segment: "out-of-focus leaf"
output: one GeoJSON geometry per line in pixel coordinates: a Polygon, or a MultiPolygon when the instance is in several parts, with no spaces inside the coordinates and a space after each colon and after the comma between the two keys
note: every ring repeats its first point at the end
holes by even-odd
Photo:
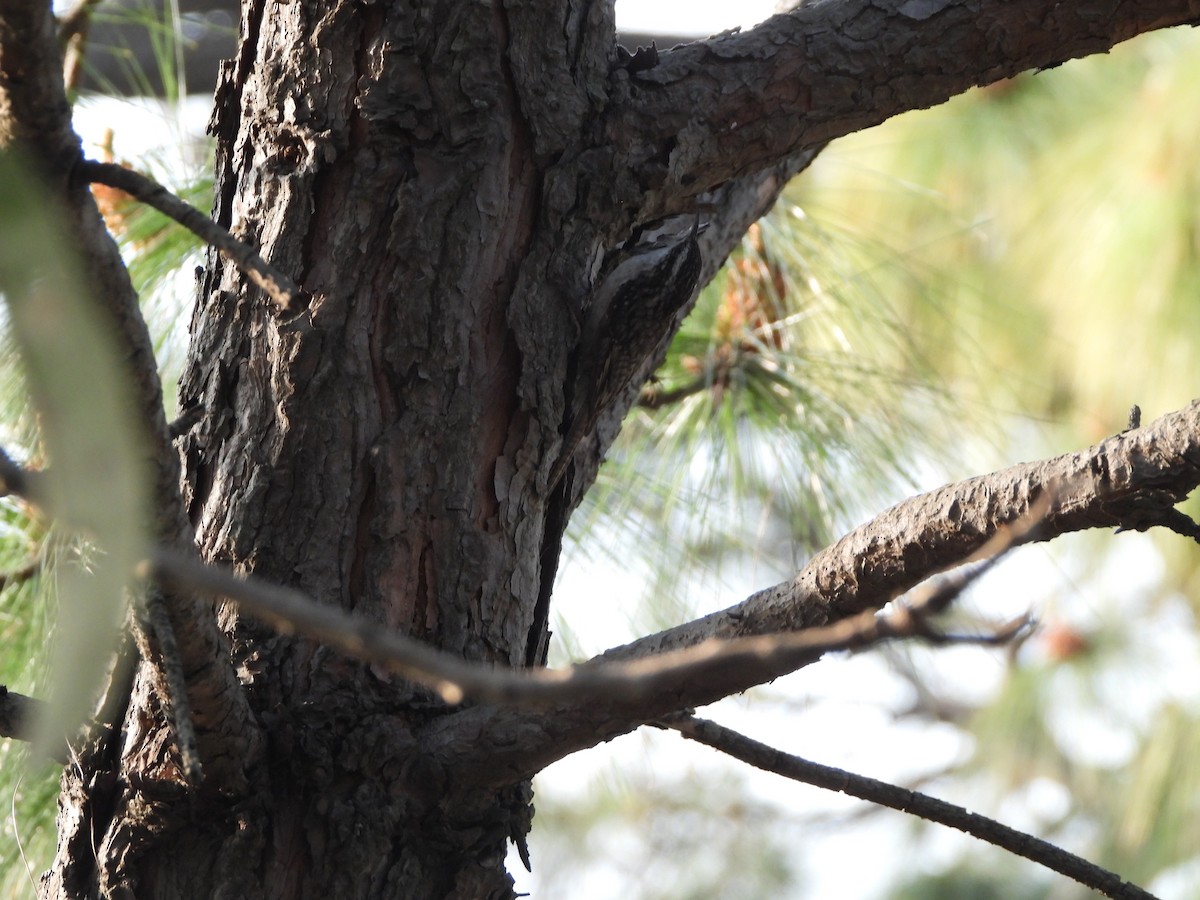
{"type": "Polygon", "coordinates": [[[115,643],[128,580],[134,563],[144,556],[146,512],[144,453],[112,330],[90,296],[71,259],[67,228],[57,221],[29,172],[10,152],[0,156],[0,289],[5,296],[11,330],[23,357],[27,383],[37,409],[49,467],[45,498],[54,516],[89,542],[86,558],[58,569],[59,622],[54,660],[51,713],[38,729],[39,742],[46,747],[75,730],[88,712],[115,643]]]}

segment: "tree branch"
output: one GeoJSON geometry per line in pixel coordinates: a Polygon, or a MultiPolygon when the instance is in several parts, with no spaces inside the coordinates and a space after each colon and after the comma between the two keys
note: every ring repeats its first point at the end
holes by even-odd
{"type": "MultiPolygon", "coordinates": [[[[930,500],[950,492],[959,504],[983,483],[1005,484],[1019,477],[1027,481],[1012,493],[1028,523],[1014,533],[1005,527],[1005,510],[994,502],[997,488],[982,493],[993,501],[976,510],[959,509],[959,528],[949,528],[947,544],[957,548],[965,524],[977,552],[993,557],[1019,541],[1047,538],[1077,528],[1129,523],[1131,527],[1147,527],[1200,482],[1195,443],[1200,442],[1200,401],[1183,411],[1163,418],[1141,432],[1124,432],[1093,450],[985,476],[906,501],[839,542],[830,552],[864,541],[875,553],[853,551],[850,571],[861,594],[865,572],[876,566],[891,575],[889,594],[833,624],[794,632],[709,640],[670,652],[662,648],[651,658],[614,651],[589,664],[562,671],[497,670],[468,663],[409,638],[381,630],[375,622],[317,602],[296,591],[234,576],[169,550],[158,551],[148,573],[177,588],[225,596],[284,633],[301,632],[358,659],[387,668],[439,692],[447,702],[456,703],[467,697],[498,704],[570,706],[578,711],[602,710],[609,726],[617,714],[649,720],[694,703],[706,702],[793,671],[831,650],[852,649],[899,637],[942,638],[927,627],[927,615],[941,611],[981,569],[963,573],[928,590],[910,607],[900,607],[890,615],[877,617],[873,610],[899,591],[906,578],[927,577],[940,567],[941,551],[929,540],[930,500]],[[881,536],[894,521],[915,522],[916,533],[899,536],[899,546],[881,536]],[[1181,431],[1178,457],[1162,453],[1170,435],[1158,433],[1169,426],[1181,431]],[[916,572],[894,567],[897,559],[908,565],[919,558],[925,566],[916,572]],[[1001,532],[980,550],[982,535],[1001,532]],[[986,526],[981,532],[972,514],[985,516],[986,526]],[[1124,460],[1113,459],[1115,441],[1124,460]],[[1042,476],[1035,490],[1032,471],[1042,476]]],[[[9,462],[0,457],[0,478],[11,486],[26,480],[9,462]]],[[[1027,624],[1020,620],[983,641],[1007,640],[1027,624]]],[[[788,588],[789,592],[820,561],[820,554],[788,588]]],[[[652,646],[652,638],[630,646],[652,646]]]]}
{"type": "Polygon", "coordinates": [[[10,691],[4,686],[0,685],[0,737],[29,741],[33,739],[33,723],[41,713],[44,702],[34,698],[10,691]]]}
{"type": "Polygon", "coordinates": [[[1004,825],[999,822],[922,793],[787,754],[714,722],[689,715],[668,717],[662,724],[677,731],[686,738],[699,742],[757,768],[794,780],[855,797],[959,830],[1066,876],[1109,897],[1125,900],[1154,900],[1153,896],[1139,887],[1123,880],[1119,876],[1044,840],[1004,825]]]}
{"type": "Polygon", "coordinates": [[[182,225],[231,260],[252,282],[263,290],[283,311],[299,311],[308,297],[289,277],[265,261],[253,247],[239,240],[211,219],[147,176],[120,165],[82,159],[75,170],[83,180],[116,188],[145,203],[182,225]]]}
{"type": "Polygon", "coordinates": [[[718,647],[756,648],[729,666],[699,663],[674,685],[646,695],[624,694],[610,702],[590,702],[544,714],[495,707],[467,709],[429,724],[425,737],[432,753],[447,754],[457,772],[473,772],[483,785],[534,773],[554,761],[681,709],[703,705],[770,680],[820,658],[815,646],[805,657],[802,644],[814,634],[822,634],[821,647],[831,647],[830,635],[847,638],[878,609],[925,579],[973,555],[1000,529],[1028,514],[1037,501],[1052,492],[1054,501],[1032,540],[1045,541],[1067,533],[1101,527],[1147,527],[1200,484],[1200,400],[1139,430],[1124,432],[1089,449],[963,481],[904,501],[817,554],[795,578],[761,591],[736,606],[609,651],[593,661],[672,659],[665,652],[689,647],[715,654],[718,647]],[[849,633],[811,631],[840,621],[849,633]],[[761,644],[721,643],[754,636],[766,636],[761,644]],[[477,757],[480,747],[490,747],[488,759],[477,757]]]}
{"type": "Polygon", "coordinates": [[[1098,52],[1143,32],[1198,21],[1200,9],[1194,0],[1057,3],[1053,0],[984,0],[969,5],[941,0],[829,0],[804,5],[743,32],[722,35],[659,54],[658,66],[618,75],[603,132],[614,137],[621,159],[619,167],[636,174],[630,184],[656,184],[666,194],[701,190],[769,163],[790,152],[862,130],[904,111],[934,106],[968,89],[1098,52]],[[677,142],[687,153],[672,151],[677,142]]]}
{"type": "Polygon", "coordinates": [[[672,389],[658,389],[645,384],[641,389],[635,402],[638,407],[644,409],[655,410],[676,404],[680,401],[709,389],[712,385],[712,380],[706,375],[702,375],[672,389]]]}
{"type": "MultiPolygon", "coordinates": [[[[72,230],[63,244],[73,247],[86,275],[86,284],[120,342],[119,355],[126,363],[135,415],[145,424],[144,435],[153,478],[150,495],[156,517],[150,529],[160,543],[179,548],[193,547],[191,529],[179,491],[179,460],[171,442],[153,347],[135,292],[117,246],[105,228],[90,191],[73,177],[81,154],[80,142],[71,125],[71,109],[66,97],[55,25],[48,1],[0,0],[0,147],[17,146],[35,165],[49,195],[58,201],[72,230]]],[[[166,599],[166,613],[179,646],[182,665],[190,677],[191,703],[202,731],[201,750],[207,758],[221,761],[214,780],[235,788],[258,743],[258,731],[228,656],[227,643],[210,611],[181,596],[166,599]]],[[[157,688],[165,695],[168,689],[160,681],[157,688]]],[[[113,690],[127,690],[129,685],[114,685],[113,690]]]]}
{"type": "Polygon", "coordinates": [[[74,6],[59,19],[58,39],[63,53],[63,80],[68,91],[74,91],[78,86],[87,43],[87,36],[92,20],[93,11],[101,0],[77,0],[74,6]]]}
{"type": "Polygon", "coordinates": [[[1000,526],[1020,519],[1049,490],[1056,498],[1036,539],[1049,540],[1067,533],[1105,526],[1141,530],[1175,520],[1173,508],[1200,484],[1200,400],[1162,417],[1143,428],[1120,433],[1091,448],[957,482],[901,502],[815,555],[796,577],[759,592],[733,607],[607,652],[605,658],[639,657],[706,640],[810,628],[883,606],[889,600],[977,551],[1000,526]]]}
{"type": "Polygon", "coordinates": [[[609,703],[678,692],[691,680],[727,670],[765,672],[763,680],[783,674],[828,651],[857,649],[896,638],[921,637],[936,643],[1005,643],[1027,628],[1030,619],[1022,616],[991,633],[976,635],[945,635],[930,628],[929,617],[943,611],[959,593],[1039,524],[1036,511],[1028,524],[1005,531],[979,553],[984,563],[932,586],[918,598],[882,617],[870,611],[830,626],[794,633],[712,642],[646,659],[587,663],[560,670],[538,669],[504,669],[468,662],[403,635],[380,628],[373,620],[317,601],[295,590],[244,577],[165,550],[158,551],[143,574],[175,587],[222,597],[283,633],[297,633],[334,648],[351,657],[394,672],[436,691],[447,703],[456,704],[466,699],[518,706],[576,705],[597,701],[609,703]]]}
{"type": "MultiPolygon", "coordinates": [[[[1074,530],[1128,523],[1143,526],[1200,482],[1200,406],[1199,402],[1138,432],[1125,432],[1088,451],[1010,469],[913,498],[852,533],[826,552],[847,567],[835,580],[829,577],[830,562],[819,555],[794,581],[751,598],[740,607],[750,609],[766,595],[775,605],[801,602],[811,596],[795,590],[811,576],[826,584],[821,615],[835,624],[795,626],[795,614],[811,616],[803,607],[782,618],[766,606],[757,621],[725,612],[759,635],[708,639],[668,651],[669,640],[646,639],[584,665],[561,671],[512,671],[473,665],[401,635],[385,632],[374,622],[317,602],[293,590],[244,579],[165,550],[156,554],[150,574],[177,586],[224,596],[283,632],[300,632],[356,658],[388,669],[438,691],[448,703],[468,698],[496,704],[557,707],[559,724],[577,716],[587,723],[575,732],[577,739],[598,742],[597,727],[624,730],[680,708],[711,701],[795,670],[831,650],[853,649],[899,637],[942,638],[927,627],[927,616],[943,609],[980,570],[964,572],[928,589],[913,605],[879,618],[874,612],[914,578],[925,578],[972,552],[993,555],[1019,541],[1042,540],[1074,530]],[[1018,511],[1029,525],[1004,533],[1018,511]],[[782,624],[774,635],[761,632],[768,621],[782,624]]],[[[1009,639],[1027,624],[1020,620],[981,640],[991,643],[1009,639]]],[[[509,714],[492,709],[491,714],[502,720],[509,714]]]]}

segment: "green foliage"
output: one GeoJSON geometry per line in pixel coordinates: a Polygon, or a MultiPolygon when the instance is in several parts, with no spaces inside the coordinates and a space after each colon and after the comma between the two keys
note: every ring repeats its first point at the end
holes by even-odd
{"type": "MultiPolygon", "coordinates": [[[[0,592],[0,643],[6,651],[0,655],[0,682],[12,690],[34,696],[44,695],[47,681],[46,659],[49,637],[57,611],[53,586],[53,536],[29,506],[11,497],[0,500],[0,572],[7,576],[0,592]]],[[[58,783],[57,771],[32,755],[27,744],[6,740],[0,742],[0,818],[0,897],[30,896],[30,879],[35,880],[52,856],[54,842],[53,815],[58,783]]],[[[9,375],[15,360],[6,354],[0,360],[0,374],[9,375]]],[[[1,395],[8,401],[12,396],[6,391],[1,395]]]]}
{"type": "Polygon", "coordinates": [[[1113,432],[1133,401],[1149,412],[1175,408],[1191,400],[1198,366],[1192,343],[1200,314],[1194,301],[1200,266],[1198,180],[1192,159],[1200,134],[1193,110],[1198,69],[1194,34],[1179,30],[1145,35],[1104,55],[965,94],[934,110],[903,116],[881,128],[850,137],[820,162],[829,192],[857,190],[853,216],[865,233],[905,235],[917,272],[926,272],[938,283],[958,282],[959,291],[931,317],[924,277],[893,284],[890,293],[931,360],[947,378],[961,378],[964,354],[984,353],[994,402],[1011,402],[1032,415],[1079,420],[1090,438],[1113,432]]]}
{"type": "MultiPolygon", "coordinates": [[[[980,222],[977,239],[956,244],[944,270],[957,270],[1012,314],[988,328],[980,340],[1005,378],[1002,389],[1024,410],[1064,423],[1051,437],[1056,448],[1106,436],[1120,428],[1125,409],[1138,402],[1149,417],[1192,400],[1200,375],[1196,294],[1200,271],[1200,212],[1194,156],[1200,142],[1194,108],[1198,75],[1195,34],[1176,31],[1144,36],[1110,54],[957,99],[940,110],[904,118],[883,132],[852,138],[858,156],[918,179],[961,219],[980,222]]],[[[1196,859],[1199,788],[1190,762],[1198,752],[1195,702],[1179,699],[1180,665],[1198,656],[1195,621],[1179,622],[1185,600],[1196,610],[1196,549],[1177,538],[1159,539],[1167,565],[1156,586],[1123,593],[1094,572],[1099,558],[1115,554],[1111,536],[1074,544],[1079,596],[1061,596],[1050,613],[1056,621],[1037,644],[1060,647],[1064,617],[1085,630],[1080,650],[1039,663],[1025,653],[996,698],[970,725],[977,749],[970,771],[988,775],[1004,797],[1041,779],[1058,786],[1071,805],[1047,834],[1144,886],[1196,859]],[[1154,651],[1168,633],[1182,648],[1170,655],[1154,651]],[[1072,736],[1086,726],[1090,741],[1072,736]]],[[[903,203],[880,201],[869,227],[896,220],[903,203]]],[[[1148,569],[1146,546],[1131,564],[1148,569]]]]}

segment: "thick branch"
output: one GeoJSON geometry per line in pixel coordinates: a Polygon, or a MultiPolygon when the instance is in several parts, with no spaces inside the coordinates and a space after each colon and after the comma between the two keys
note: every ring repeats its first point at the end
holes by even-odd
{"type": "Polygon", "coordinates": [[[1200,400],[1157,420],[1144,428],[1120,433],[1091,448],[1037,462],[1019,464],[997,472],[948,485],[901,502],[816,555],[795,578],[759,592],[738,605],[608,652],[604,658],[638,657],[716,637],[724,638],[810,628],[883,606],[887,601],[976,552],[1000,526],[1020,519],[1048,489],[1054,492],[1055,501],[1039,532],[1039,541],[1095,527],[1145,528],[1170,523],[1168,511],[1200,484],[1200,400]]]}
{"type": "Polygon", "coordinates": [[[968,89],[1099,52],[1140,33],[1181,24],[1194,24],[1200,17],[1198,0],[1083,0],[1066,4],[1048,0],[988,0],[967,4],[945,0],[823,0],[771,18],[752,30],[719,36],[662,54],[659,66],[634,73],[617,72],[616,97],[603,128],[623,152],[622,170],[632,170],[642,187],[660,187],[667,193],[710,186],[770,163],[799,148],[813,146],[872,126],[902,112],[934,106],[968,89]]]}
{"type": "MultiPolygon", "coordinates": [[[[758,593],[734,607],[607,652],[599,660],[637,659],[709,641],[814,629],[877,609],[929,577],[969,557],[1002,527],[1023,517],[1048,490],[1055,498],[1034,539],[1044,541],[1073,531],[1115,526],[1142,529],[1170,521],[1169,511],[1200,483],[1200,400],[1139,430],[1124,432],[1092,448],[1037,463],[1022,464],[917,496],[888,510],[815,556],[795,578],[758,593]]],[[[673,690],[557,709],[553,716],[480,706],[432,723],[427,736],[431,749],[456,759],[455,771],[476,773],[485,784],[531,774],[555,760],[679,710],[706,704],[778,677],[784,670],[763,665],[760,658],[738,666],[698,668],[673,690]],[[502,748],[488,758],[475,760],[479,747],[502,748]]],[[[788,671],[818,659],[815,651],[806,659],[788,659],[788,671]]]]}

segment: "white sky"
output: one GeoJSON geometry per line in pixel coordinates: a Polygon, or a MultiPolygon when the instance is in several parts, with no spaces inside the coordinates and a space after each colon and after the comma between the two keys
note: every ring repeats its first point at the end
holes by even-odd
{"type": "Polygon", "coordinates": [[[706,35],[736,27],[748,27],[774,14],[776,0],[677,0],[616,0],[616,15],[619,28],[631,30],[660,31],[706,35]]]}

